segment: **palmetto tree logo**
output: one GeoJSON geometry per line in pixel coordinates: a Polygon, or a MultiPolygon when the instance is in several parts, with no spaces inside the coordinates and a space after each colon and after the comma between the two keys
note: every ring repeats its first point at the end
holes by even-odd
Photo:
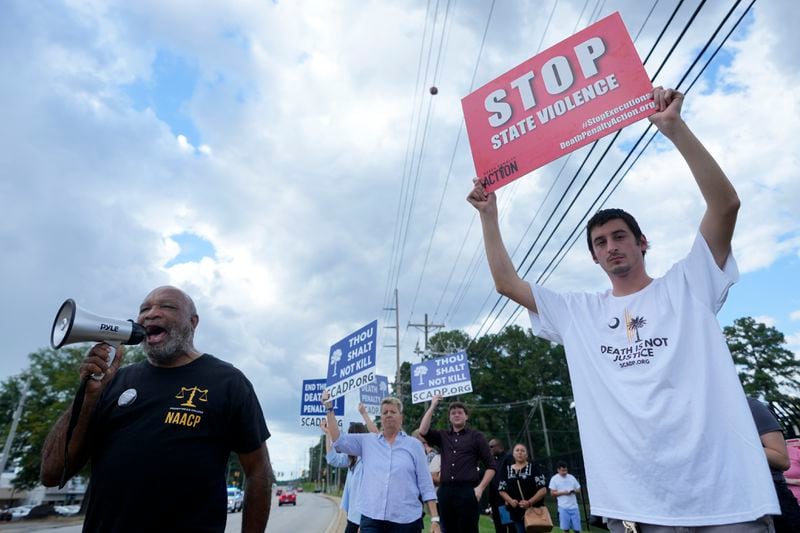
{"type": "Polygon", "coordinates": [[[333,374],[335,375],[337,371],[337,364],[341,359],[343,354],[342,353],[341,349],[337,349],[332,353],[331,358],[331,362],[333,366],[333,374]]]}
{"type": "Polygon", "coordinates": [[[419,384],[422,385],[424,384],[422,379],[424,375],[428,373],[428,368],[424,366],[419,366],[414,369],[414,376],[420,378],[419,384]]]}
{"type": "Polygon", "coordinates": [[[379,383],[379,389],[382,395],[386,395],[386,394],[388,391],[388,385],[386,382],[382,381],[380,382],[379,383]]]}
{"type": "Polygon", "coordinates": [[[637,316],[630,319],[627,323],[627,327],[629,331],[635,332],[636,338],[636,342],[640,342],[639,329],[646,325],[646,320],[642,317],[637,316]]]}

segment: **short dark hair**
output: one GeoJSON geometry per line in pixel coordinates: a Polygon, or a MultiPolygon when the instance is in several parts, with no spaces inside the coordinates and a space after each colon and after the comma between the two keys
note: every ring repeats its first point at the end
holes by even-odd
{"type": "MultiPolygon", "coordinates": [[[[367,427],[364,423],[358,422],[350,422],[348,433],[355,434],[368,433],[369,431],[367,427]]],[[[352,472],[358,459],[358,456],[349,455],[349,468],[352,472]]]]}
{"type": "Polygon", "coordinates": [[[568,466],[566,462],[564,461],[558,461],[557,466],[558,469],[563,468],[568,468],[568,466]]]}
{"type": "MultiPolygon", "coordinates": [[[[643,235],[641,230],[635,218],[624,210],[616,208],[598,210],[589,220],[586,227],[586,235],[588,247],[594,257],[593,243],[591,237],[591,232],[595,227],[603,225],[615,219],[621,219],[626,225],[632,233],[637,244],[639,244],[643,235]]],[[[642,255],[645,256],[646,250],[642,250],[642,255]]]]}
{"type": "Polygon", "coordinates": [[[448,413],[455,409],[462,409],[466,415],[469,415],[469,411],[466,405],[462,402],[458,401],[454,401],[449,404],[448,413]]]}

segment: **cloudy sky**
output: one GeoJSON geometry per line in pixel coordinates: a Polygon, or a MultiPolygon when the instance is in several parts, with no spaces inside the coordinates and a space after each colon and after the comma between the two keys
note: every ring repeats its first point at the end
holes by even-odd
{"type": "MultiPolygon", "coordinates": [[[[143,296],[155,286],[175,283],[195,298],[201,319],[195,344],[241,368],[255,384],[273,435],[269,442],[276,469],[286,475],[299,473],[316,434],[299,429],[300,380],[323,377],[330,344],[377,318],[383,344],[392,344],[393,290],[399,289],[401,358],[412,361],[422,332],[405,325],[425,320],[471,332],[498,330],[515,309],[509,306],[492,325],[494,301],[474,211],[463,199],[470,190],[473,167],[463,128],[459,98],[599,18],[619,10],[643,60],[678,3],[671,0],[506,0],[298,1],[237,0],[229,2],[65,0],[11,0],[0,3],[0,232],[3,342],[0,378],[25,370],[29,353],[46,346],[54,313],[65,298],[73,298],[87,310],[132,319],[143,296]]],[[[789,0],[757,2],[687,96],[683,115],[729,175],[744,201],[733,245],[743,275],[720,316],[722,326],[745,314],[761,318],[786,333],[791,350],[800,351],[800,183],[796,140],[800,137],[798,11],[789,0]]],[[[608,203],[634,212],[653,246],[647,258],[651,274],[659,274],[689,249],[704,205],[681,158],[658,136],[628,172],[608,203]]],[[[599,145],[571,189],[566,189],[588,152],[588,147],[532,173],[499,192],[504,237],[518,265],[535,241],[525,271],[608,142],[599,145]]],[[[615,143],[526,276],[536,281],[644,130],[645,122],[627,128],[615,143]]],[[[726,0],[705,5],[659,72],[656,85],[675,86],[735,2],[726,0]]],[[[554,288],[603,290],[608,284],[579,241],[545,283],[554,288]]],[[[678,12],[645,66],[651,76],[656,73],[699,3],[689,0],[678,12]]],[[[394,348],[379,349],[379,372],[394,373],[394,348]]],[[[743,1],[711,44],[712,52],[749,4],[743,1]]],[[[708,52],[681,88],[694,79],[708,52]]]]}

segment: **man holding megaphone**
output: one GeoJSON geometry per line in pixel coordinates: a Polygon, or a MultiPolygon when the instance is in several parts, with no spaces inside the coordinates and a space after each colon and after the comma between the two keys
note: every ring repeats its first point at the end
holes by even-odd
{"type": "Polygon", "coordinates": [[[230,451],[237,453],[247,479],[242,531],[264,532],[269,514],[272,475],[266,443],[269,433],[257,398],[249,380],[232,365],[195,349],[192,339],[199,320],[192,298],[177,288],[167,286],[154,289],[143,301],[134,330],[140,325],[147,357],[145,362],[121,367],[123,352],[121,346],[115,356],[111,345],[125,342],[102,326],[115,323],[78,310],[76,306],[59,312],[54,325],[53,345],[90,340],[103,341],[91,347],[80,367],[81,384],[73,406],[56,423],[44,443],[41,476],[44,486],[62,485],[90,460],[92,466],[84,531],[123,532],[163,531],[180,532],[224,532],[227,514],[226,472],[230,451]],[[86,325],[97,321],[97,328],[86,325]]]}

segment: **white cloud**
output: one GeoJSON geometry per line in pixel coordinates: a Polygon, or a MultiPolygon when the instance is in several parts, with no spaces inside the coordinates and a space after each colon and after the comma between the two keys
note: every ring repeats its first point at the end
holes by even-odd
{"type": "Polygon", "coordinates": [[[774,317],[765,315],[760,315],[762,316],[757,316],[752,318],[757,322],[762,323],[769,327],[775,327],[777,323],[776,319],[774,317]]]}
{"type": "Polygon", "coordinates": [[[791,312],[789,316],[790,316],[791,320],[800,320],[800,310],[795,311],[791,312]]]}
{"type": "Polygon", "coordinates": [[[798,332],[793,334],[786,336],[786,341],[787,345],[791,346],[800,347],[800,332],[798,332]]]}
{"type": "Polygon", "coordinates": [[[180,134],[176,138],[179,149],[183,152],[188,153],[194,153],[195,148],[187,139],[184,135],[180,134]]]}
{"type": "Polygon", "coordinates": [[[785,336],[786,343],[786,347],[794,353],[796,358],[800,360],[800,331],[789,335],[785,336]]]}

